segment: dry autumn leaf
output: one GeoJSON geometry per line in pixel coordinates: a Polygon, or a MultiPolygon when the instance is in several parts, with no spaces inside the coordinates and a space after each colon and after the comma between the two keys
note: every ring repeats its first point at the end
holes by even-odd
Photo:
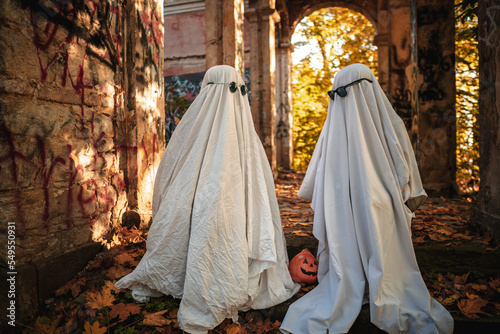
{"type": "Polygon", "coordinates": [[[56,296],[60,296],[67,293],[70,290],[73,297],[77,297],[80,293],[82,291],[82,287],[84,287],[87,280],[83,277],[79,278],[76,278],[66,283],[59,288],[55,291],[56,296]]]}
{"type": "Polygon", "coordinates": [[[134,259],[130,254],[126,252],[122,252],[122,253],[115,257],[116,262],[120,265],[124,265],[126,264],[134,261],[134,259]]]}
{"type": "MultiPolygon", "coordinates": [[[[173,312],[167,309],[158,312],[145,314],[143,322],[144,325],[158,327],[169,325],[176,322],[176,320],[171,318],[172,313],[173,312]],[[167,319],[163,315],[169,311],[167,319]]],[[[174,310],[175,312],[175,318],[176,316],[176,311],[178,310],[174,310]]]]}
{"type": "Polygon", "coordinates": [[[120,278],[132,272],[132,270],[131,268],[119,267],[111,267],[108,271],[106,275],[107,278],[111,279],[115,279],[120,278]]]}
{"type": "Polygon", "coordinates": [[[247,332],[238,324],[233,323],[228,325],[224,327],[226,334],[242,334],[247,332]]]}
{"type": "Polygon", "coordinates": [[[110,307],[110,310],[109,315],[111,319],[118,317],[120,321],[125,321],[129,316],[138,314],[141,312],[141,308],[139,305],[132,303],[125,304],[123,303],[118,303],[120,304],[115,304],[110,307]]]}
{"type": "Polygon", "coordinates": [[[62,316],[59,316],[54,319],[50,319],[46,317],[38,317],[35,326],[37,330],[41,333],[47,334],[51,334],[56,332],[56,329],[60,321],[62,316]]]}
{"type": "Polygon", "coordinates": [[[477,299],[463,299],[458,302],[458,307],[462,313],[463,314],[467,317],[472,319],[476,319],[479,318],[478,314],[488,314],[484,312],[481,309],[489,303],[485,300],[480,298],[475,298],[477,299]]]}
{"type": "Polygon", "coordinates": [[[83,334],[103,334],[107,332],[107,328],[106,327],[102,327],[101,329],[99,321],[95,321],[92,325],[88,322],[85,322],[83,334]]]}
{"type": "Polygon", "coordinates": [[[85,304],[87,308],[94,309],[98,310],[104,307],[111,306],[115,300],[115,297],[111,294],[111,290],[104,285],[102,291],[94,292],[90,292],[92,291],[87,292],[86,300],[85,304]]]}

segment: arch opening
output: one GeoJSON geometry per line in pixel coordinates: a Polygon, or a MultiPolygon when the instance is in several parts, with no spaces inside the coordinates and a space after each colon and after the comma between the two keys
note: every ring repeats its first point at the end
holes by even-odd
{"type": "Polygon", "coordinates": [[[373,42],[376,35],[376,29],[364,15],[352,9],[343,7],[327,7],[315,11],[304,17],[296,26],[290,42],[295,46],[292,55],[293,132],[294,146],[294,156],[293,167],[299,169],[306,169],[313,152],[327,114],[328,104],[328,98],[327,91],[331,89],[335,74],[344,67],[353,63],[362,63],[370,67],[377,76],[378,59],[377,48],[373,42]]]}

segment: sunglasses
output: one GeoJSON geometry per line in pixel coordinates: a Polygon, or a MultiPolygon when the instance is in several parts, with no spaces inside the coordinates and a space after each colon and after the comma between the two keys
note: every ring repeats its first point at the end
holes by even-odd
{"type": "MultiPolygon", "coordinates": [[[[234,81],[229,83],[229,89],[231,93],[235,93],[238,89],[238,85],[234,81]]],[[[248,90],[247,86],[246,85],[242,85],[241,84],[240,89],[242,96],[244,96],[247,94],[248,90]]],[[[211,82],[206,83],[209,84],[226,84],[228,83],[211,82]]]]}
{"type": "Polygon", "coordinates": [[[357,84],[364,80],[366,80],[372,83],[372,80],[366,78],[362,78],[348,84],[344,86],[339,87],[335,90],[328,91],[328,94],[331,99],[334,100],[335,94],[336,93],[341,97],[345,97],[347,94],[346,88],[353,85],[357,84]]]}

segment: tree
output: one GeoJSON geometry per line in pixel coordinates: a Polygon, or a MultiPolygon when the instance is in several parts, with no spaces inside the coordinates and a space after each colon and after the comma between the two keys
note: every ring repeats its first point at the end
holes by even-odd
{"type": "Polygon", "coordinates": [[[301,54],[303,55],[293,69],[293,93],[294,105],[293,109],[294,121],[294,149],[295,155],[294,168],[305,168],[309,162],[326,117],[328,105],[328,98],[327,91],[331,89],[334,76],[341,68],[353,63],[363,63],[370,67],[375,74],[377,74],[377,52],[373,42],[375,31],[372,25],[363,15],[349,9],[333,7],[321,9],[304,18],[298,25],[292,40],[295,47],[294,58],[301,54]]]}
{"type": "Polygon", "coordinates": [[[479,126],[477,120],[479,112],[478,104],[479,84],[479,73],[478,38],[478,23],[477,12],[478,0],[455,0],[455,6],[456,23],[455,25],[456,41],[455,45],[456,65],[455,71],[457,92],[456,99],[457,123],[457,179],[462,191],[469,192],[476,192],[479,179],[479,126]]]}

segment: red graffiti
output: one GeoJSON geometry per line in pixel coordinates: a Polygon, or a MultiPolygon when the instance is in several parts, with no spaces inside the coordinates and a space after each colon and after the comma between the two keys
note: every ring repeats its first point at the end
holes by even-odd
{"type": "Polygon", "coordinates": [[[16,217],[20,224],[24,224],[24,217],[21,208],[22,193],[19,187],[17,187],[18,181],[18,165],[17,161],[18,159],[32,166],[34,165],[27,157],[20,152],[16,150],[14,140],[12,134],[8,128],[4,124],[0,124],[0,133],[6,137],[7,147],[8,147],[6,155],[0,158],[0,163],[7,162],[9,169],[14,185],[16,185],[15,193],[16,209],[16,217]]]}
{"type": "MultiPolygon", "coordinates": [[[[96,161],[102,159],[104,166],[99,166],[101,170],[107,170],[109,165],[116,165],[116,156],[113,156],[111,161],[106,161],[104,155],[95,151],[92,157],[94,163],[94,167],[85,167],[78,163],[74,153],[74,147],[70,144],[66,144],[67,155],[63,157],[59,156],[51,157],[44,138],[39,135],[34,136],[39,163],[34,163],[33,158],[29,158],[16,149],[13,135],[5,125],[1,123],[0,131],[8,145],[5,155],[0,157],[0,168],[8,168],[11,174],[11,179],[15,186],[16,218],[19,223],[24,223],[23,208],[23,194],[25,190],[18,185],[20,168],[21,164],[26,164],[35,170],[33,175],[40,175],[43,194],[41,199],[43,209],[41,218],[44,223],[43,228],[49,227],[51,206],[50,197],[50,191],[53,186],[53,178],[56,172],[56,167],[60,166],[67,169],[66,217],[64,221],[65,227],[69,229],[73,226],[73,220],[75,216],[74,207],[74,198],[76,193],[76,199],[79,210],[91,225],[101,211],[109,212],[116,206],[116,200],[111,196],[108,181],[103,180],[101,187],[95,178],[89,178],[88,172],[94,173],[99,172],[96,167],[96,161]],[[105,207],[98,210],[91,206],[98,201],[103,202],[105,207]],[[87,179],[77,183],[79,176],[87,179]]],[[[147,167],[152,174],[158,147],[156,142],[157,136],[153,135],[151,142],[151,153],[143,140],[138,146],[115,146],[117,156],[121,150],[125,150],[137,157],[142,152],[142,159],[147,162],[147,167]]],[[[124,180],[117,171],[109,171],[106,178],[113,181],[118,193],[126,192],[131,181],[139,177],[139,170],[135,167],[124,180]]],[[[104,131],[92,141],[94,148],[104,139],[105,135],[104,131]]]]}
{"type": "Polygon", "coordinates": [[[46,151],[45,144],[42,138],[38,134],[35,138],[37,142],[37,146],[40,153],[41,166],[40,167],[41,171],[42,183],[42,187],[44,194],[44,210],[42,220],[46,222],[44,227],[48,227],[47,222],[49,218],[49,209],[50,205],[49,190],[49,182],[53,172],[54,167],[58,164],[65,165],[65,161],[62,157],[57,157],[51,162],[50,167],[47,168],[46,161],[46,151]]]}
{"type": "Polygon", "coordinates": [[[152,45],[156,45],[156,50],[152,50],[152,54],[154,63],[158,66],[160,61],[159,56],[159,49],[163,47],[163,32],[161,20],[158,13],[146,10],[140,14],[145,30],[147,37],[147,41],[150,47],[152,47],[152,45]]]}

